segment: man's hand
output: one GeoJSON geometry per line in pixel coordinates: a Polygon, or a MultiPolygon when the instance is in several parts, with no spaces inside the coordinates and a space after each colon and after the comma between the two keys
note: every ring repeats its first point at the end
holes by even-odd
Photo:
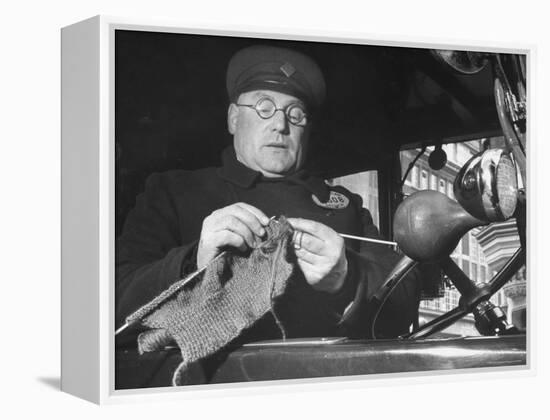
{"type": "Polygon", "coordinates": [[[226,247],[233,247],[242,251],[254,247],[260,242],[260,238],[266,234],[264,227],[269,223],[269,218],[260,210],[252,206],[245,203],[237,203],[217,210],[204,219],[201,232],[197,255],[197,268],[203,268],[226,247]]]}
{"type": "Polygon", "coordinates": [[[348,264],[345,253],[345,248],[344,239],[335,231],[326,225],[310,220],[295,218],[289,218],[288,221],[296,231],[293,239],[295,251],[299,265],[304,275],[306,280],[314,289],[331,293],[336,293],[342,288],[348,269],[348,264]]]}

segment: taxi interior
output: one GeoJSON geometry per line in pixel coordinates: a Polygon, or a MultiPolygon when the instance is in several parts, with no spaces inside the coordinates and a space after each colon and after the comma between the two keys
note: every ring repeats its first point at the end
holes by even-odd
{"type": "MultiPolygon", "coordinates": [[[[259,43],[288,47],[304,52],[316,60],[323,70],[327,85],[326,105],[316,118],[312,138],[314,142],[307,164],[310,170],[328,179],[366,171],[378,171],[379,230],[387,240],[397,240],[402,251],[409,251],[407,241],[419,243],[415,235],[447,236],[438,242],[440,249],[427,256],[415,249],[405,253],[414,258],[448,263],[444,251],[472,226],[470,212],[461,212],[458,204],[450,204],[458,219],[467,221],[450,233],[422,227],[422,234],[403,227],[398,208],[403,207],[401,151],[492,137],[513,137],[515,129],[522,141],[523,160],[513,152],[513,142],[504,142],[512,165],[525,165],[525,55],[435,51],[423,48],[298,41],[116,30],[115,46],[116,232],[120,233],[126,216],[150,173],[177,168],[193,169],[220,164],[221,151],[232,142],[225,125],[228,102],[225,89],[225,70],[230,57],[240,48],[259,43]],[[503,127],[502,114],[511,110],[499,111],[494,80],[500,78],[523,108],[516,106],[512,127],[503,127]]],[[[198,368],[191,373],[190,383],[218,383],[483,367],[525,366],[527,362],[526,333],[514,330],[494,308],[484,314],[500,327],[489,328],[484,338],[430,339],[429,335],[452,323],[483,302],[509,279],[525,262],[525,181],[518,186],[517,195],[522,197],[513,213],[498,217],[517,218],[523,247],[497,276],[497,285],[480,290],[453,267],[446,267],[466,297],[455,312],[420,334],[393,340],[354,340],[343,337],[252,343],[229,353],[221,353],[218,371],[205,373],[198,368]]],[[[171,374],[182,359],[177,349],[139,356],[128,340],[117,337],[115,389],[170,386],[171,374]]],[[[405,260],[390,276],[384,290],[377,295],[379,305],[413,262],[405,260]]],[[[436,206],[437,197],[422,195],[408,206],[420,209],[436,206]]],[[[483,214],[486,223],[501,220],[483,214]]]]}

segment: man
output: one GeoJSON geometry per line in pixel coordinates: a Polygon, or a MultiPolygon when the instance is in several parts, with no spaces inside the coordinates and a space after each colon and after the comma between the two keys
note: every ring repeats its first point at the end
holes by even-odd
{"type": "MultiPolygon", "coordinates": [[[[270,217],[284,214],[297,233],[294,237],[294,251],[302,279],[282,298],[280,316],[289,337],[307,336],[366,335],[361,315],[347,323],[340,322],[344,312],[360,290],[362,303],[377,289],[397,259],[396,255],[385,246],[352,242],[346,243],[339,233],[375,237],[378,233],[367,210],[363,209],[360,197],[341,187],[329,187],[323,180],[310,175],[304,168],[308,147],[312,146],[309,138],[315,114],[325,99],[325,81],[317,64],[303,54],[282,48],[255,46],[239,51],[230,61],[227,74],[227,88],[230,101],[227,116],[228,129],[233,138],[233,147],[224,151],[222,167],[192,171],[175,171],[151,176],[142,195],[138,197],[136,207],[129,215],[117,247],[116,300],[117,325],[121,324],[126,316],[156,296],[186,274],[205,266],[224,250],[236,249],[242,251],[252,248],[262,240],[270,217]],[[366,284],[366,288],[357,289],[359,284],[366,284]]],[[[404,283],[389,300],[380,323],[384,335],[393,336],[406,331],[416,313],[418,282],[413,279],[404,283]]],[[[272,317],[266,316],[240,338],[244,341],[281,337],[272,317]]]]}

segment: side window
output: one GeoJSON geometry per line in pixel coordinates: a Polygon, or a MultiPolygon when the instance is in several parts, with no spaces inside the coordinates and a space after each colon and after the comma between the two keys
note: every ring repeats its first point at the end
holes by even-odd
{"type": "Polygon", "coordinates": [[[418,168],[415,166],[414,166],[411,171],[411,185],[414,187],[418,187],[419,182],[418,181],[418,168]]]}
{"type": "Polygon", "coordinates": [[[430,176],[430,190],[434,190],[437,191],[438,187],[438,179],[436,175],[432,173],[430,176]]]}
{"type": "MultiPolygon", "coordinates": [[[[407,180],[403,187],[403,192],[406,197],[419,190],[432,190],[441,192],[454,201],[453,185],[455,177],[461,166],[475,154],[481,151],[485,139],[478,139],[460,143],[443,144],[443,149],[447,155],[447,163],[444,168],[437,170],[431,168],[428,160],[430,153],[435,149],[432,145],[420,156],[421,148],[402,151],[400,155],[401,163],[401,169],[403,176],[412,161],[417,160],[407,176],[407,180]]],[[[483,274],[486,279],[491,278],[486,274],[489,269],[483,251],[477,242],[477,234],[467,233],[460,241],[452,255],[466,268],[468,274],[470,270],[470,263],[474,264],[472,271],[473,280],[481,281],[483,274]]]]}
{"type": "Polygon", "coordinates": [[[452,199],[454,200],[453,184],[452,182],[448,182],[447,185],[447,196],[452,199]]]}
{"type": "MultiPolygon", "coordinates": [[[[401,168],[403,176],[412,161],[416,162],[407,176],[407,181],[403,186],[403,195],[408,196],[420,190],[433,190],[441,192],[451,199],[455,200],[453,189],[454,180],[461,167],[473,156],[481,151],[486,139],[478,139],[472,141],[442,145],[447,155],[447,163],[441,170],[436,170],[430,167],[428,159],[434,147],[428,147],[425,153],[419,156],[421,149],[413,149],[401,151],[401,168]]],[[[454,262],[475,282],[488,282],[496,271],[489,264],[498,259],[498,247],[482,245],[493,237],[494,233],[490,228],[483,227],[474,230],[464,235],[451,255],[454,262]]],[[[449,287],[445,287],[441,297],[432,296],[431,299],[422,301],[420,308],[421,317],[431,320],[429,313],[446,311],[457,306],[459,294],[453,286],[449,285],[449,287]]],[[[502,291],[491,300],[497,303],[507,303],[502,291]]],[[[491,138],[490,142],[498,145],[499,138],[491,138]]],[[[468,335],[476,335],[477,331],[473,329],[468,331],[468,335]]]]}
{"type": "Polygon", "coordinates": [[[420,190],[428,189],[428,173],[425,169],[421,170],[421,175],[420,190]]]}
{"type": "Polygon", "coordinates": [[[462,269],[467,276],[470,276],[470,262],[467,260],[463,260],[463,262],[462,269]]]}
{"type": "Polygon", "coordinates": [[[360,195],[363,201],[363,206],[369,210],[373,218],[375,225],[379,227],[379,211],[378,188],[378,172],[373,170],[349,175],[343,177],[333,178],[326,181],[331,185],[339,185],[344,187],[354,193],[360,195]]]}
{"type": "Polygon", "coordinates": [[[462,239],[462,254],[467,255],[471,254],[470,253],[470,246],[469,239],[470,235],[468,232],[462,239]]]}

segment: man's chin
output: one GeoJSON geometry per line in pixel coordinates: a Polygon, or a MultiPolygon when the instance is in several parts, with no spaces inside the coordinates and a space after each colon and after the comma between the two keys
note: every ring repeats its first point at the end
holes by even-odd
{"type": "Polygon", "coordinates": [[[267,162],[261,166],[261,172],[267,177],[282,177],[290,173],[293,169],[293,165],[289,164],[285,162],[275,163],[271,162],[267,162]]]}

